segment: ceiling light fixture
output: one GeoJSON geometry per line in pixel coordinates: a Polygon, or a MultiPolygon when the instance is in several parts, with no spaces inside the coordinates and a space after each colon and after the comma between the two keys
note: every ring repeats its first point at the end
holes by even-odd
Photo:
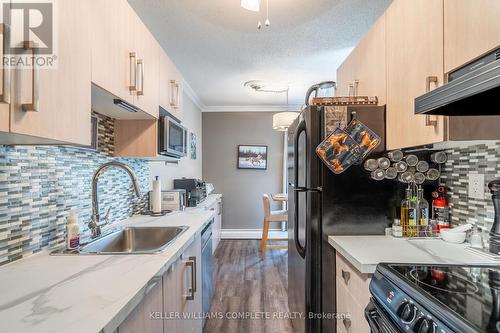
{"type": "Polygon", "coordinates": [[[258,12],[260,9],[260,0],[241,0],[240,5],[241,3],[241,7],[247,10],[258,12]]]}
{"type": "Polygon", "coordinates": [[[289,89],[289,84],[287,83],[274,83],[266,81],[260,80],[252,80],[244,83],[244,86],[253,89],[253,90],[258,92],[275,93],[284,93],[288,91],[289,89]]]}

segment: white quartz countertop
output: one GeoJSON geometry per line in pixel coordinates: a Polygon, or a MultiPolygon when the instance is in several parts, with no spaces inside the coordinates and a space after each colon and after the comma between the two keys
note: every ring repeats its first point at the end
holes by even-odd
{"type": "Polygon", "coordinates": [[[396,238],[389,236],[329,236],[328,240],[330,245],[334,247],[336,251],[348,260],[357,269],[362,273],[373,273],[378,263],[404,263],[427,264],[439,264],[500,265],[500,262],[492,260],[480,255],[466,250],[467,244],[453,244],[445,242],[440,239],[408,239],[396,238]]]}
{"type": "Polygon", "coordinates": [[[162,226],[190,226],[187,230],[161,253],[138,255],[51,255],[46,251],[0,267],[0,332],[80,332],[84,333],[101,332],[113,332],[122,321],[141,300],[149,283],[161,276],[201,232],[204,226],[213,218],[214,212],[204,209],[220,196],[211,194],[200,207],[187,209],[183,212],[175,212],[162,217],[136,216],[114,225],[119,226],[133,225],[162,226]]]}

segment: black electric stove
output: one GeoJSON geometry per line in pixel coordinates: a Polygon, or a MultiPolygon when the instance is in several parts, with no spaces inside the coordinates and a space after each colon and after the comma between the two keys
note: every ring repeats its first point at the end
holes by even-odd
{"type": "Polygon", "coordinates": [[[500,332],[500,267],[468,266],[443,266],[388,264],[379,264],[369,286],[372,297],[370,304],[366,308],[365,314],[373,332],[381,333],[390,332],[403,332],[436,333],[500,332]]]}

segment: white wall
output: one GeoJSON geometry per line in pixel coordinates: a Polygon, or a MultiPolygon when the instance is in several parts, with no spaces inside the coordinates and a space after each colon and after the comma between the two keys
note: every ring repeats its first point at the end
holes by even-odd
{"type": "Polygon", "coordinates": [[[191,178],[202,178],[202,116],[201,111],[192,101],[188,96],[184,94],[182,124],[191,132],[195,133],[197,137],[197,157],[195,161],[190,158],[191,153],[189,146],[189,134],[188,137],[188,156],[181,159],[178,165],[172,164],[166,164],[163,162],[151,162],[150,167],[150,180],[155,179],[155,176],[159,176],[164,190],[173,188],[173,179],[184,177],[191,178]]]}

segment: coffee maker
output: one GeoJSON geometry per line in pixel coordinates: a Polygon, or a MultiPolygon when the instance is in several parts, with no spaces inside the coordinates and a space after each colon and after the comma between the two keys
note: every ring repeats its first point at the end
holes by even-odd
{"type": "Polygon", "coordinates": [[[184,178],[180,179],[174,179],[174,189],[183,189],[186,191],[186,195],[185,202],[187,207],[196,207],[199,203],[205,199],[207,195],[206,192],[206,186],[204,181],[198,179],[190,178],[184,178]]]}

